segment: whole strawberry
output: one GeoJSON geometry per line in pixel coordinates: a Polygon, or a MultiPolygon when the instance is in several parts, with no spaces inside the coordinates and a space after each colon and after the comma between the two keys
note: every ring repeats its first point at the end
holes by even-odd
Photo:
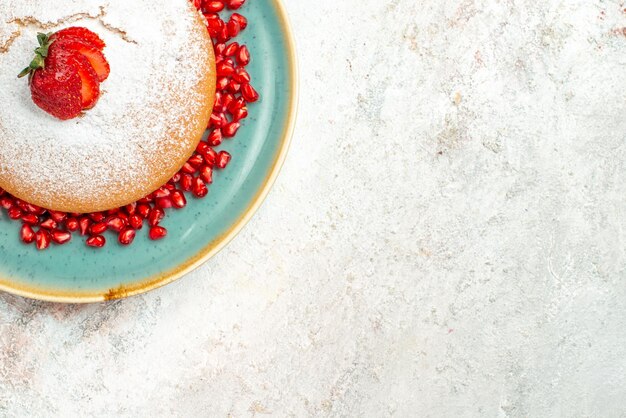
{"type": "Polygon", "coordinates": [[[109,65],[102,52],[106,44],[95,33],[85,28],[77,27],[70,27],[57,32],[45,34],[39,33],[37,37],[40,46],[35,51],[35,56],[30,65],[21,72],[18,77],[24,77],[28,74],[32,98],[35,104],[48,113],[62,120],[67,120],[77,117],[84,111],[94,107],[100,96],[100,82],[106,80],[110,72],[109,65]]]}

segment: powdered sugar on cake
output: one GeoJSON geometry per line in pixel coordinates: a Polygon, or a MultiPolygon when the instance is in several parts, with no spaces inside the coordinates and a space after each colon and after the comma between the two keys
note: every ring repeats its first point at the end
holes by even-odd
{"type": "Polygon", "coordinates": [[[202,61],[202,50],[192,46],[202,41],[194,10],[187,0],[75,0],[51,3],[46,0],[0,0],[0,130],[0,177],[11,176],[13,184],[20,184],[30,192],[36,191],[42,205],[61,196],[74,194],[85,201],[98,198],[112,191],[151,183],[149,167],[162,163],[161,153],[165,149],[186,148],[179,138],[185,136],[193,109],[201,99],[195,90],[205,69],[196,64],[202,61]],[[16,79],[17,73],[31,60],[37,32],[56,31],[69,26],[84,26],[96,32],[108,44],[104,52],[111,67],[111,76],[102,86],[103,93],[96,107],[77,119],[59,121],[37,108],[24,81],[16,79]],[[168,131],[178,135],[162,135],[168,131]]]}

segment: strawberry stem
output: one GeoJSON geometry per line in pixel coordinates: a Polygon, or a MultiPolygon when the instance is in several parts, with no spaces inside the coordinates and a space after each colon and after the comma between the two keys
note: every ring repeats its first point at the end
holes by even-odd
{"type": "Polygon", "coordinates": [[[55,41],[50,39],[52,33],[44,34],[46,33],[38,33],[37,37],[39,45],[39,47],[35,49],[35,56],[31,62],[28,67],[27,67],[18,74],[18,78],[22,78],[28,75],[32,77],[32,74],[37,70],[45,68],[45,59],[47,58],[50,45],[55,41]]]}

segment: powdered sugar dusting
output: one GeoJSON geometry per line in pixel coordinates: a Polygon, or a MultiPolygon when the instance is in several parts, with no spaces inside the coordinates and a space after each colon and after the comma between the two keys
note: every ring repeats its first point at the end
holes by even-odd
{"type": "Polygon", "coordinates": [[[51,208],[53,202],[90,202],[102,200],[122,190],[148,187],[154,182],[155,170],[173,171],[166,156],[177,151],[185,154],[196,133],[190,131],[204,97],[196,88],[208,69],[199,64],[207,61],[207,51],[199,46],[207,40],[193,8],[187,0],[74,0],[55,3],[52,7],[48,0],[1,0],[0,24],[0,180],[18,197],[34,195],[34,203],[51,208]],[[103,94],[95,108],[74,120],[60,121],[43,112],[32,102],[26,81],[15,78],[17,74],[32,58],[38,31],[55,31],[68,26],[84,26],[99,34],[108,45],[104,52],[111,66],[111,75],[101,86],[103,94]]]}

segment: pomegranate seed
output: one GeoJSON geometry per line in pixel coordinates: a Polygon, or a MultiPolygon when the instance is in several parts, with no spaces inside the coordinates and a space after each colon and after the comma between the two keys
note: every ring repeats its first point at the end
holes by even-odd
{"type": "Polygon", "coordinates": [[[248,23],[248,20],[242,15],[238,13],[234,13],[231,15],[231,19],[238,22],[240,26],[241,30],[243,30],[247,27],[248,23]]]}
{"type": "Polygon", "coordinates": [[[238,43],[237,42],[233,42],[226,47],[223,53],[223,55],[228,56],[226,57],[234,56],[238,51],[240,47],[238,43]]]}
{"type": "Polygon", "coordinates": [[[246,101],[250,102],[251,103],[255,102],[259,99],[259,95],[257,91],[249,84],[244,84],[241,89],[242,95],[246,101]]]}
{"type": "Polygon", "coordinates": [[[229,35],[228,29],[227,28],[225,24],[217,34],[217,39],[222,42],[226,42],[232,38],[229,35]]]}
{"type": "Polygon", "coordinates": [[[119,234],[118,239],[119,243],[123,245],[130,245],[134,240],[136,235],[136,231],[133,229],[128,228],[130,229],[126,229],[119,234]]]}
{"type": "Polygon", "coordinates": [[[226,44],[222,43],[217,43],[216,45],[215,43],[214,51],[216,56],[223,56],[224,52],[226,48],[226,44]]]}
{"type": "Polygon", "coordinates": [[[55,222],[60,223],[64,222],[67,218],[67,214],[63,212],[54,211],[50,211],[49,209],[48,214],[49,212],[50,216],[55,222]]]}
{"type": "Polygon", "coordinates": [[[73,232],[79,229],[79,223],[77,219],[75,218],[69,218],[65,221],[65,225],[68,230],[73,232]]]}
{"type": "MultiPolygon", "coordinates": [[[[222,142],[222,133],[221,129],[216,129],[212,130],[207,139],[208,142],[207,147],[208,149],[208,143],[212,146],[219,146],[222,142]]],[[[205,153],[209,151],[205,149],[205,153]]]]}
{"type": "Polygon", "coordinates": [[[143,219],[140,215],[136,214],[135,215],[131,215],[129,218],[129,222],[128,222],[131,227],[138,230],[142,228],[143,224],[143,219]]]}
{"type": "Polygon", "coordinates": [[[80,234],[84,237],[87,233],[91,224],[91,220],[87,217],[82,217],[78,220],[79,224],[80,234]]]}
{"type": "Polygon", "coordinates": [[[24,214],[21,219],[25,223],[31,225],[35,225],[39,222],[39,218],[36,215],[32,214],[24,214]]]}
{"type": "Polygon", "coordinates": [[[151,240],[159,240],[163,238],[167,235],[167,230],[164,228],[159,226],[155,226],[151,228],[149,232],[149,236],[151,240]]]}
{"type": "Polygon", "coordinates": [[[153,208],[150,212],[149,216],[148,217],[148,222],[150,226],[155,226],[159,224],[162,220],[164,218],[165,214],[163,210],[159,208],[153,208]]]}
{"type": "Polygon", "coordinates": [[[240,24],[235,20],[231,19],[230,19],[227,24],[227,28],[228,34],[231,38],[237,36],[241,30],[240,24]]]}
{"type": "Polygon", "coordinates": [[[185,163],[181,169],[182,172],[188,174],[193,174],[196,172],[196,168],[194,166],[187,162],[188,163],[185,163]]]}
{"type": "Polygon", "coordinates": [[[98,212],[94,213],[88,214],[93,221],[98,223],[103,221],[105,219],[105,215],[103,213],[98,212]]]}
{"type": "Polygon", "coordinates": [[[46,210],[37,206],[24,202],[20,200],[16,200],[18,205],[24,212],[31,213],[38,215],[43,215],[46,211],[46,210]]]}
{"type": "Polygon", "coordinates": [[[166,197],[162,198],[158,198],[156,201],[156,205],[160,208],[164,209],[171,208],[173,205],[173,203],[170,197],[166,197]]]}
{"type": "MultiPolygon", "coordinates": [[[[107,228],[112,230],[113,231],[118,232],[122,231],[125,226],[126,226],[126,222],[120,218],[118,217],[113,217],[115,218],[110,218],[106,223],[107,228]]],[[[92,229],[93,231],[93,226],[92,229]]]]}
{"type": "Polygon", "coordinates": [[[89,231],[91,235],[99,235],[105,232],[108,228],[107,224],[103,222],[98,222],[100,223],[95,223],[90,227],[89,231]]]}
{"type": "Polygon", "coordinates": [[[205,197],[208,193],[208,189],[205,184],[203,180],[199,177],[194,179],[193,187],[192,188],[192,192],[196,197],[201,198],[205,197]]]}
{"type": "Polygon", "coordinates": [[[242,97],[240,97],[235,100],[229,104],[228,109],[231,114],[233,114],[239,109],[243,107],[245,107],[245,99],[242,97]]]}
{"type": "Polygon", "coordinates": [[[202,6],[202,8],[208,12],[212,12],[214,13],[219,12],[223,10],[225,6],[224,6],[223,2],[219,1],[205,1],[202,6]]]}
{"type": "Polygon", "coordinates": [[[137,208],[137,212],[143,219],[147,218],[149,214],[151,209],[149,205],[147,204],[145,204],[141,203],[143,204],[138,204],[137,208]]]}
{"type": "Polygon", "coordinates": [[[234,76],[233,74],[233,79],[238,82],[242,84],[249,83],[251,82],[251,78],[248,72],[242,67],[238,67],[236,70],[234,76]]]}
{"type": "Polygon", "coordinates": [[[170,194],[171,193],[169,189],[162,187],[153,193],[154,198],[157,199],[165,197],[168,197],[170,194]]]}
{"type": "Polygon", "coordinates": [[[214,165],[217,159],[218,154],[217,153],[214,149],[210,148],[209,149],[205,155],[204,154],[206,164],[210,166],[214,165]]]}
{"type": "Polygon", "coordinates": [[[117,217],[125,224],[123,225],[127,225],[128,223],[129,216],[126,214],[122,212],[119,212],[117,215],[117,217]]]}
{"type": "Polygon", "coordinates": [[[33,243],[35,241],[36,235],[34,231],[30,225],[26,224],[25,224],[23,225],[22,225],[20,233],[22,241],[27,244],[33,243]]]}
{"type": "Polygon", "coordinates": [[[51,236],[49,232],[45,230],[42,229],[36,232],[36,245],[38,250],[44,250],[49,247],[51,239],[51,236]]]}
{"type": "Polygon", "coordinates": [[[40,224],[41,227],[45,229],[52,230],[58,227],[57,226],[58,224],[52,219],[50,218],[40,224]]]}
{"type": "Polygon", "coordinates": [[[138,203],[132,203],[126,206],[125,207],[126,212],[130,215],[132,215],[136,212],[137,204],[138,203]]]}
{"type": "Polygon", "coordinates": [[[106,240],[104,236],[98,235],[97,236],[93,236],[86,240],[86,244],[91,247],[97,248],[101,248],[105,246],[106,242],[106,240]]]}
{"type": "Polygon", "coordinates": [[[0,198],[0,206],[7,210],[14,206],[14,200],[10,197],[8,196],[4,196],[0,198]]]}
{"type": "Polygon", "coordinates": [[[22,216],[22,211],[19,207],[13,206],[15,207],[11,207],[8,211],[8,215],[11,219],[16,220],[20,219],[22,216]]]}
{"type": "Polygon", "coordinates": [[[174,192],[173,190],[171,197],[171,201],[174,207],[178,208],[182,208],[186,206],[187,202],[183,192],[179,191],[180,190],[175,190],[174,192]]]}
{"type": "Polygon", "coordinates": [[[72,236],[70,232],[58,230],[54,230],[51,234],[52,240],[53,241],[57,244],[62,245],[70,241],[72,236]]]}
{"type": "MultiPolygon", "coordinates": [[[[229,78],[227,77],[219,77],[217,81],[217,90],[223,90],[227,87],[229,82],[229,78]]],[[[219,98],[219,103],[221,106],[222,102],[222,99],[221,92],[219,97],[216,96],[216,102],[219,98]]]]}
{"type": "Polygon", "coordinates": [[[225,25],[225,23],[216,15],[212,16],[207,16],[207,27],[210,34],[213,38],[217,37],[220,32],[221,32],[225,25]]]}
{"type": "MultiPolygon", "coordinates": [[[[174,184],[179,182],[181,177],[181,175],[180,173],[176,173],[172,178],[170,181],[170,182],[174,184]]],[[[131,214],[130,212],[129,214],[131,214]]]]}
{"type": "Polygon", "coordinates": [[[204,162],[202,155],[198,154],[194,154],[188,161],[188,163],[195,167],[197,171],[197,167],[201,166],[204,162]]]}
{"type": "Polygon", "coordinates": [[[224,126],[224,125],[228,124],[228,120],[225,114],[226,113],[221,113],[220,116],[220,126],[224,126]]]}
{"type": "Polygon", "coordinates": [[[250,54],[248,48],[244,45],[242,46],[241,46],[237,55],[237,61],[240,65],[245,66],[249,64],[250,60],[250,54]]]}
{"type": "Polygon", "coordinates": [[[233,120],[235,121],[239,121],[246,118],[248,115],[248,111],[246,106],[236,110],[233,114],[233,120]]]}
{"type": "Polygon", "coordinates": [[[235,93],[239,92],[241,89],[241,84],[236,82],[235,80],[231,80],[228,85],[227,88],[229,92],[235,93]]]}
{"type": "Polygon", "coordinates": [[[231,122],[223,128],[223,132],[224,136],[230,138],[235,136],[237,132],[241,125],[239,122],[231,122]]]}
{"type": "Polygon", "coordinates": [[[226,61],[222,61],[224,62],[219,63],[216,68],[218,77],[219,76],[231,76],[235,71],[234,66],[230,63],[226,61]]]}
{"type": "MultiPolygon", "coordinates": [[[[197,152],[201,154],[204,154],[207,150],[209,148],[209,144],[207,142],[201,141],[198,145],[196,149],[197,152]]],[[[174,181],[175,183],[179,181],[180,179],[180,174],[178,180],[174,181]]],[[[213,133],[213,132],[214,131],[210,132],[213,133]]]]}
{"type": "Polygon", "coordinates": [[[223,169],[227,166],[231,159],[231,155],[228,152],[224,151],[220,151],[218,155],[218,157],[216,165],[218,168],[223,169]]]}
{"type": "Polygon", "coordinates": [[[180,183],[181,187],[184,191],[191,191],[192,189],[193,177],[190,175],[186,173],[182,175],[180,183]]]}
{"type": "Polygon", "coordinates": [[[212,178],[213,172],[213,168],[208,166],[204,166],[200,169],[199,174],[200,178],[207,184],[212,184],[213,180],[212,178]]]}
{"type": "Polygon", "coordinates": [[[235,10],[240,8],[245,2],[245,0],[228,0],[227,3],[227,7],[232,10],[235,10]]]}

